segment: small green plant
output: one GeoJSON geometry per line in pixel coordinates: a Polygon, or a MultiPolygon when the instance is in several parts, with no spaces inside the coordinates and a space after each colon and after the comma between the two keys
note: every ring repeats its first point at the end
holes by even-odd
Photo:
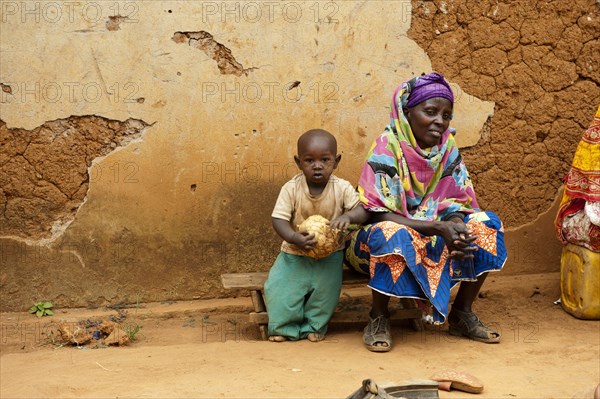
{"type": "Polygon", "coordinates": [[[133,342],[137,340],[137,335],[143,327],[138,324],[134,324],[130,325],[124,326],[124,330],[128,337],[131,342],[133,342]]]}
{"type": "Polygon", "coordinates": [[[35,314],[38,317],[48,316],[52,316],[54,314],[52,310],[53,305],[51,302],[47,301],[43,301],[41,302],[37,302],[29,309],[29,313],[35,314]]]}

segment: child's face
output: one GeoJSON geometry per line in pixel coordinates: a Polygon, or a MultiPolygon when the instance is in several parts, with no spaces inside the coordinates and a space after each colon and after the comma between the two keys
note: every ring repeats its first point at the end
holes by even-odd
{"type": "Polygon", "coordinates": [[[299,147],[299,155],[294,157],[297,165],[302,171],[309,185],[324,186],[326,185],[334,169],[336,169],[342,155],[336,155],[335,143],[325,137],[314,137],[303,145],[299,147]]]}

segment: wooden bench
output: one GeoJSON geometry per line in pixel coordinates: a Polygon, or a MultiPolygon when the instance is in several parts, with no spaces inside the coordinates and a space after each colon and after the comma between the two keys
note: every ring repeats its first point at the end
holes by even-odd
{"type": "MultiPolygon", "coordinates": [[[[264,296],[264,291],[263,287],[269,272],[255,272],[251,273],[239,273],[221,274],[222,286],[227,289],[249,289],[253,305],[253,310],[249,315],[249,322],[257,324],[263,341],[269,338],[267,329],[268,321],[268,316],[264,296]]],[[[416,307],[414,300],[410,298],[401,298],[399,309],[390,308],[391,320],[402,320],[409,319],[414,329],[421,332],[424,328],[422,320],[422,311],[416,307]]],[[[334,313],[330,321],[332,323],[354,323],[367,322],[367,311],[363,310],[346,310],[338,308],[334,313]]],[[[368,281],[368,277],[357,273],[344,268],[343,283],[346,287],[350,284],[361,284],[366,285],[368,281]]]]}

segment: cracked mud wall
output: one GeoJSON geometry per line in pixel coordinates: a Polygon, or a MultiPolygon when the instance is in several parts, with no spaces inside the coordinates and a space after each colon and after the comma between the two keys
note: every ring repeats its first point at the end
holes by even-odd
{"type": "MultiPolygon", "coordinates": [[[[0,276],[0,310],[24,310],[36,299],[52,299],[57,306],[88,306],[225,296],[218,277],[223,272],[268,270],[281,243],[270,227],[270,214],[280,186],[297,171],[292,159],[299,133],[318,126],[336,133],[343,158],[337,174],[355,183],[369,144],[387,122],[390,96],[401,79],[435,69],[447,75],[458,96],[455,125],[482,204],[501,214],[509,229],[529,228],[528,222],[547,211],[580,137],[600,98],[597,72],[598,5],[590,1],[574,1],[568,11],[557,1],[530,6],[523,0],[506,7],[495,2],[438,1],[302,2],[154,2],[38,2],[24,9],[23,2],[2,2],[0,32],[0,63],[1,177],[0,276]]],[[[557,263],[549,263],[536,270],[557,270],[557,263]]],[[[531,271],[515,261],[512,271],[531,271]]]]}
{"type": "Polygon", "coordinates": [[[86,116],[50,121],[32,130],[7,127],[5,122],[0,120],[0,144],[4,150],[0,153],[0,203],[2,227],[1,234],[29,239],[48,239],[62,232],[75,217],[77,211],[84,201],[90,182],[90,174],[92,179],[102,178],[102,171],[91,163],[96,159],[106,155],[118,148],[140,138],[144,128],[149,126],[142,121],[130,119],[124,122],[93,116],[86,116]]]}
{"type": "Polygon", "coordinates": [[[514,227],[533,220],[550,206],[572,161],[573,154],[584,130],[589,126],[600,101],[600,4],[595,0],[555,1],[514,1],[510,2],[457,0],[453,1],[413,1],[413,23],[408,33],[430,56],[434,68],[478,98],[496,103],[494,117],[490,120],[489,133],[475,146],[463,152],[483,207],[500,210],[506,225],[514,227]]]}

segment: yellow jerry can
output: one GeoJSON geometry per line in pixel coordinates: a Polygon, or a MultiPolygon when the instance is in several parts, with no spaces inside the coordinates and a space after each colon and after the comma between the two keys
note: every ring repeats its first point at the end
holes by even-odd
{"type": "Polygon", "coordinates": [[[600,319],[600,253],[592,251],[584,247],[572,244],[568,244],[563,247],[561,258],[561,301],[563,309],[574,316],[581,319],[600,319]]]}

